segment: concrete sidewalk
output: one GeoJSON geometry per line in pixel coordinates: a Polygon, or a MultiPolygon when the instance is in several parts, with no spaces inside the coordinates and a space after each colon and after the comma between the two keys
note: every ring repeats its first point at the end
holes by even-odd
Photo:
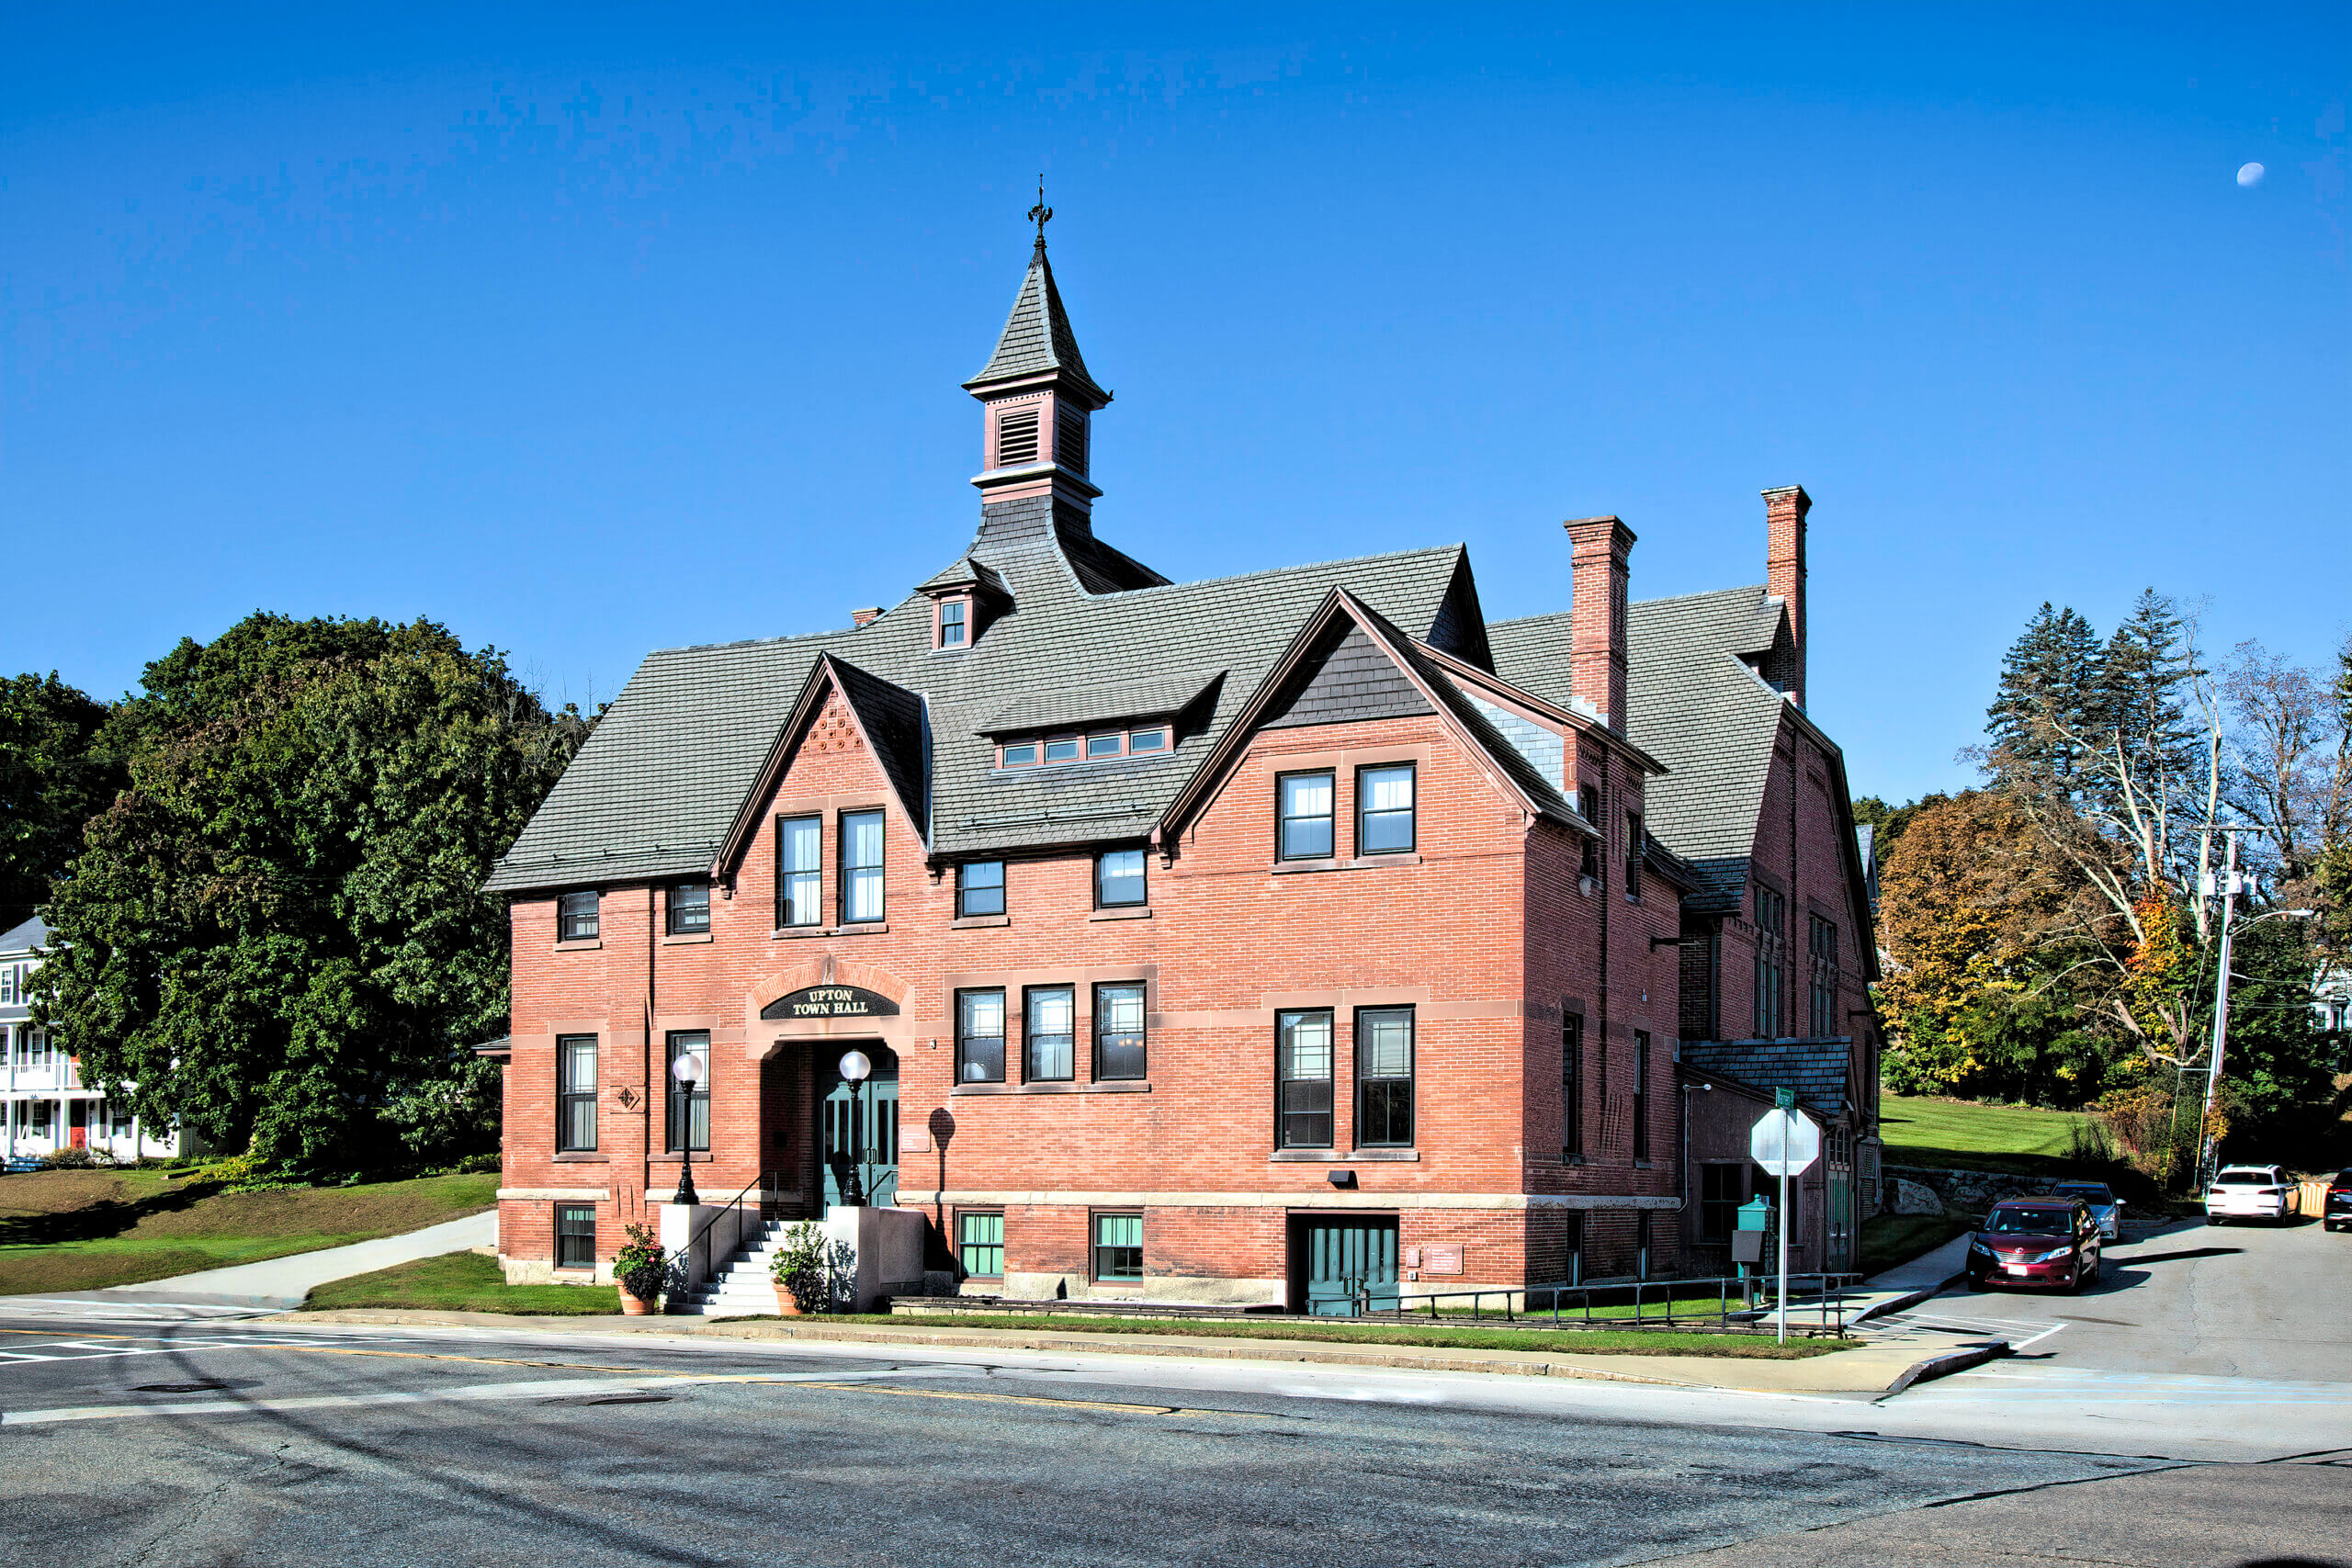
{"type": "Polygon", "coordinates": [[[0,1305],[69,1303],[102,1304],[170,1304],[285,1310],[300,1306],[311,1289],[320,1284],[423,1258],[496,1244],[497,1211],[491,1210],[410,1233],[255,1262],[92,1292],[62,1292],[32,1298],[0,1298],[0,1305]]]}

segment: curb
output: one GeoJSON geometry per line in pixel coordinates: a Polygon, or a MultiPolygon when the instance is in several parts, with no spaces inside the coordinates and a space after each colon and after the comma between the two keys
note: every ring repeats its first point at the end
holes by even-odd
{"type": "Polygon", "coordinates": [[[1963,1269],[1937,1283],[1871,1306],[1850,1319],[1850,1323],[1859,1324],[1879,1316],[1891,1314],[1921,1304],[1937,1295],[1963,1282],[1967,1277],[1963,1269]]]}
{"type": "Polygon", "coordinates": [[[1925,1359],[1907,1368],[1878,1398],[1890,1398],[1900,1394],[1917,1382],[1935,1380],[2009,1355],[2011,1350],[2009,1341],[2003,1339],[1925,1359]]]}

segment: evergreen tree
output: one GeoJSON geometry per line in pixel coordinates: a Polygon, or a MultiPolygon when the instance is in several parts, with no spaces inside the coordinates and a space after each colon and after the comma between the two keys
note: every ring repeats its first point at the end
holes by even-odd
{"type": "Polygon", "coordinates": [[[1986,712],[1996,773],[2014,786],[2072,800],[2084,786],[2084,750],[2098,743],[2102,657],[2095,629],[2071,607],[2056,608],[2045,601],[2005,656],[1996,697],[1986,712]]]}
{"type": "Polygon", "coordinates": [[[2187,712],[2186,687],[2207,672],[2195,666],[2186,624],[2173,601],[2149,587],[2114,633],[2098,660],[2090,708],[2104,741],[2118,751],[2122,778],[2111,767],[2098,786],[2098,805],[2112,814],[2129,809],[2120,796],[2127,778],[2147,808],[2160,811],[2166,825],[2198,817],[2196,782],[2205,769],[2199,751],[2199,728],[2187,712]]]}

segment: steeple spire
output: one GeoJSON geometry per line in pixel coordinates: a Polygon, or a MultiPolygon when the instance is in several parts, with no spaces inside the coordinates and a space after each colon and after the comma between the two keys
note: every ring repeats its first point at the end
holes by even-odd
{"type": "Polygon", "coordinates": [[[1054,210],[1046,204],[1041,175],[1037,200],[1026,215],[1036,230],[1033,253],[1009,316],[985,367],[964,386],[983,406],[983,471],[972,481],[983,491],[984,506],[1051,496],[1061,526],[1084,530],[1091,500],[1102,492],[1088,479],[1091,416],[1110,402],[1113,395],[1092,378],[1082,359],[1048,260],[1045,234],[1054,210]]]}

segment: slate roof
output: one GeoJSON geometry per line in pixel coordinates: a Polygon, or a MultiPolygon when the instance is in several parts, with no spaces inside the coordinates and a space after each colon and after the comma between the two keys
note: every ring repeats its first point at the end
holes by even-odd
{"type": "Polygon", "coordinates": [[[1012,309],[990,358],[979,374],[963,385],[967,389],[1058,371],[1108,403],[1111,395],[1093,381],[1081,358],[1048,262],[1043,239],[1039,239],[1012,309]]]}
{"type": "Polygon", "coordinates": [[[966,554],[917,586],[918,592],[926,592],[937,589],[974,584],[1001,595],[1009,592],[1001,578],[986,565],[966,554]]]}
{"type": "Polygon", "coordinates": [[[0,952],[12,953],[28,951],[47,946],[51,930],[36,915],[0,934],[0,952]]]}
{"type": "Polygon", "coordinates": [[[1679,1061],[1687,1073],[1718,1074],[1758,1089],[1792,1088],[1801,1107],[1826,1119],[1841,1115],[1847,1111],[1850,1083],[1851,1043],[1846,1038],[1717,1041],[1684,1041],[1679,1061]]]}
{"type": "MultiPolygon", "coordinates": [[[[1628,737],[1670,770],[1645,787],[1646,824],[1653,835],[1686,862],[1702,883],[1693,908],[1736,911],[1743,901],[1758,819],[1785,701],[1740,656],[1768,653],[1778,637],[1785,612],[1762,584],[1632,604],[1628,615],[1628,737]]],[[[1570,615],[1562,613],[1491,624],[1487,631],[1498,673],[1558,706],[1571,703],[1570,615]]]]}
{"type": "Polygon", "coordinates": [[[980,733],[995,736],[1070,728],[1115,720],[1171,716],[1184,711],[1224,672],[1222,669],[1209,669],[1174,674],[1027,694],[979,726],[980,733]]]}
{"type": "Polygon", "coordinates": [[[1039,528],[996,539],[987,554],[1008,584],[1012,603],[967,649],[935,650],[920,593],[866,626],[805,637],[660,650],[645,660],[486,886],[496,892],[700,874],[707,872],[820,653],[827,652],[927,706],[932,773],[930,844],[939,857],[1141,839],[1332,587],[1345,586],[1408,635],[1428,636],[1466,552],[1455,545],[1103,594],[1087,591],[1064,548],[1065,528],[1039,528]],[[1000,772],[983,728],[1019,699],[1097,687],[1109,676],[1151,679],[1167,670],[1227,671],[1168,754],[1000,772]]]}

